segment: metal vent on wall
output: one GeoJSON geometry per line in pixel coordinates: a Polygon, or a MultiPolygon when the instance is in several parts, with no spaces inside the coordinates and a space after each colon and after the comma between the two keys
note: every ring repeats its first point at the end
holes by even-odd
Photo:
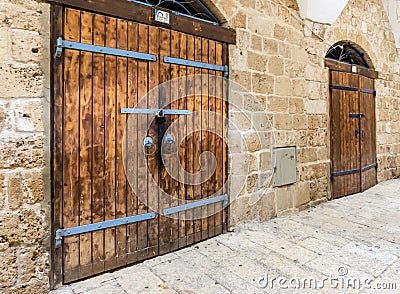
{"type": "Polygon", "coordinates": [[[197,0],[183,1],[185,0],[126,0],[129,2],[134,2],[151,6],[158,8],[162,8],[170,10],[177,14],[178,14],[205,21],[218,25],[219,23],[217,19],[211,12],[201,1],[197,0]]]}

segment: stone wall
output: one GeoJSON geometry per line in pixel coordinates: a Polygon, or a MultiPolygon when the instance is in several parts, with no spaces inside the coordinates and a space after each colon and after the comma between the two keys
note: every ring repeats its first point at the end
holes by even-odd
{"type": "MultiPolygon", "coordinates": [[[[329,146],[328,71],[324,66],[324,57],[329,47],[338,41],[348,40],[357,44],[367,52],[380,75],[376,82],[377,98],[379,182],[400,175],[400,100],[399,57],[387,17],[380,0],[351,0],[333,26],[300,19],[296,0],[207,0],[226,25],[237,30],[237,45],[230,45],[230,78],[247,89],[248,93],[233,93],[230,101],[241,109],[230,107],[230,119],[239,129],[231,129],[228,134],[232,149],[231,162],[246,163],[246,169],[241,165],[232,166],[236,177],[231,183],[231,190],[238,190],[238,197],[231,207],[231,225],[250,220],[265,220],[329,200],[329,146]],[[273,159],[270,146],[263,148],[260,141],[269,139],[269,122],[274,128],[274,146],[297,146],[297,184],[268,189],[273,159]],[[244,181],[244,187],[235,187],[237,178],[244,181]],[[255,133],[253,128],[267,131],[255,133]]],[[[0,0],[0,229],[0,292],[41,293],[48,289],[50,229],[49,123],[49,63],[49,36],[50,26],[49,5],[32,0],[0,0]]]]}
{"type": "Polygon", "coordinates": [[[27,0],[0,0],[0,293],[46,293],[48,288],[49,260],[50,194],[45,192],[49,183],[48,162],[49,156],[46,135],[49,125],[47,116],[49,101],[49,38],[50,22],[49,5],[27,0]]]}
{"type": "MultiPolygon", "coordinates": [[[[230,57],[231,79],[249,89],[252,95],[243,96],[241,101],[234,100],[236,104],[249,105],[249,97],[255,97],[262,102],[273,126],[275,137],[275,146],[297,146],[298,180],[296,184],[268,190],[255,204],[253,194],[263,191],[262,165],[266,163],[258,156],[254,161],[254,155],[264,150],[246,151],[247,162],[257,162],[259,169],[242,172],[242,177],[247,177],[247,182],[231,208],[231,225],[250,220],[262,220],[304,208],[330,199],[329,106],[328,69],[324,67],[324,57],[330,46],[339,41],[348,40],[361,46],[371,58],[374,65],[381,75],[376,82],[377,94],[378,180],[383,181],[400,175],[399,98],[398,55],[389,22],[380,0],[367,1],[359,0],[350,0],[338,20],[332,25],[322,24],[300,19],[297,1],[291,0],[278,0],[228,1],[213,1],[216,7],[225,18],[227,26],[237,28],[237,45],[230,47],[230,57]],[[255,179],[259,188],[254,191],[255,179]]],[[[233,146],[247,146],[252,144],[244,135],[248,131],[245,127],[242,131],[230,131],[230,139],[233,146]]],[[[240,124],[242,118],[237,115],[231,115],[234,124],[240,124]]],[[[238,153],[243,157],[243,150],[233,150],[232,162],[238,153]]],[[[253,124],[261,124],[253,116],[253,124]]],[[[235,114],[235,110],[231,108],[231,114],[235,114]]]]}

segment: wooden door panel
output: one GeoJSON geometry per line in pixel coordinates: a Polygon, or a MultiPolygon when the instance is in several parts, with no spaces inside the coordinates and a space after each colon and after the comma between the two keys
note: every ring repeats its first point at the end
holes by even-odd
{"type": "MultiPolygon", "coordinates": [[[[227,152],[223,140],[226,127],[223,120],[218,121],[210,116],[209,111],[227,116],[227,108],[224,101],[218,98],[226,95],[225,83],[211,78],[212,74],[221,77],[223,73],[184,65],[164,63],[163,58],[167,56],[220,65],[226,64],[227,60],[223,56],[227,51],[222,43],[169,30],[69,8],[62,8],[63,22],[58,29],[64,40],[157,55],[157,62],[129,58],[107,54],[65,49],[56,69],[54,105],[55,139],[54,158],[61,162],[55,162],[55,203],[60,203],[60,216],[55,216],[54,224],[59,228],[72,228],[154,212],[146,205],[160,210],[181,205],[186,200],[199,200],[218,195],[213,194],[223,186],[227,152]],[[190,174],[200,171],[200,154],[209,151],[217,157],[217,170],[211,178],[198,185],[192,185],[184,181],[184,175],[178,174],[178,180],[171,177],[161,161],[159,150],[154,156],[145,156],[142,151],[143,139],[139,131],[150,125],[147,135],[152,137],[158,150],[167,127],[178,120],[180,133],[175,136],[176,142],[183,142],[179,147],[180,162],[190,174]],[[157,123],[152,116],[129,116],[121,113],[121,108],[134,108],[150,90],[169,80],[192,74],[204,74],[188,80],[179,87],[150,92],[154,97],[147,102],[147,108],[159,108],[161,104],[166,108],[196,111],[201,111],[201,116],[187,116],[183,120],[177,115],[166,116],[166,123],[157,123]],[[172,197],[165,200],[153,184],[153,180],[172,197]],[[216,129],[216,135],[206,131],[188,132],[194,128],[216,129]],[[128,181],[135,181],[136,193],[131,187],[128,181]],[[189,89],[195,89],[198,95],[187,94],[189,89]],[[124,145],[130,157],[124,158],[124,145]]],[[[63,282],[67,283],[181,248],[221,233],[226,226],[226,211],[214,212],[222,209],[222,203],[186,210],[178,214],[186,218],[177,219],[163,216],[157,213],[154,219],[83,233],[69,237],[64,237],[58,263],[62,265],[63,282]]]]}
{"type": "Polygon", "coordinates": [[[347,89],[343,88],[331,88],[331,103],[332,115],[331,119],[332,143],[332,164],[333,196],[335,198],[356,193],[360,191],[360,155],[359,132],[359,119],[351,117],[351,114],[355,114],[359,113],[358,87],[358,75],[331,71],[331,85],[338,86],[347,87],[347,89]]]}
{"type": "Polygon", "coordinates": [[[360,118],[361,124],[360,123],[361,137],[361,175],[362,191],[363,191],[377,184],[376,153],[376,124],[375,105],[374,84],[374,80],[366,77],[360,76],[360,112],[366,116],[360,118]]]}

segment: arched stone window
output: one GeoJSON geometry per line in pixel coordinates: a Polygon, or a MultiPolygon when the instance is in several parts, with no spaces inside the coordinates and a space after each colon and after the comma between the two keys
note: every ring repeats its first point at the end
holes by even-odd
{"type": "Polygon", "coordinates": [[[335,44],[329,49],[325,57],[331,59],[346,63],[355,65],[359,65],[367,68],[371,68],[371,67],[368,61],[369,58],[362,52],[358,49],[354,45],[347,42],[342,41],[335,44]]]}
{"type": "Polygon", "coordinates": [[[199,0],[192,0],[188,1],[182,0],[128,0],[128,2],[135,2],[144,4],[156,7],[164,8],[172,11],[176,13],[205,21],[214,23],[215,24],[219,24],[218,20],[204,4],[199,0]]]}

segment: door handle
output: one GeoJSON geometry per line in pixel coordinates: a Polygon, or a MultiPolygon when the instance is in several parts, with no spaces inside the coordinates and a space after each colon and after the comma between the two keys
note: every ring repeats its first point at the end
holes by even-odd
{"type": "Polygon", "coordinates": [[[358,138],[358,137],[360,133],[361,132],[357,129],[356,131],[355,129],[355,137],[358,138]]]}

